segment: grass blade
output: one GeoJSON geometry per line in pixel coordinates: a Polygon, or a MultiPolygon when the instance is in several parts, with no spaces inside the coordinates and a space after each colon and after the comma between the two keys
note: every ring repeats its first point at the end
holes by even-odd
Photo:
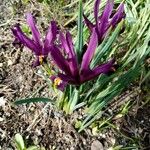
{"type": "Polygon", "coordinates": [[[15,101],[14,104],[17,105],[26,104],[40,102],[53,102],[48,98],[26,98],[28,99],[23,99],[15,101]]]}
{"type": "Polygon", "coordinates": [[[80,0],[79,3],[79,7],[78,22],[78,32],[77,39],[76,48],[76,52],[78,56],[80,62],[81,56],[83,45],[83,11],[82,0],[80,0]]]}

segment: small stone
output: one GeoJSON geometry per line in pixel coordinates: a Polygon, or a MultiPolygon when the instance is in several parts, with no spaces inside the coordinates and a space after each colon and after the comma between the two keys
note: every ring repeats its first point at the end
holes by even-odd
{"type": "Polygon", "coordinates": [[[102,133],[99,133],[99,136],[103,138],[106,138],[106,135],[102,133]]]}
{"type": "Polygon", "coordinates": [[[0,97],[0,106],[5,106],[6,100],[5,101],[4,97],[0,97]]]}
{"type": "Polygon", "coordinates": [[[0,122],[2,122],[4,120],[1,116],[0,118],[0,122]]]}
{"type": "Polygon", "coordinates": [[[23,81],[23,77],[21,76],[20,77],[19,75],[18,80],[20,83],[23,81]]]}
{"type": "Polygon", "coordinates": [[[116,141],[114,138],[110,138],[112,145],[115,145],[116,141]]]}
{"type": "Polygon", "coordinates": [[[74,147],[71,147],[70,150],[75,150],[74,147]]]}
{"type": "Polygon", "coordinates": [[[104,148],[101,142],[97,140],[93,141],[93,143],[91,145],[91,150],[104,150],[104,148]]]}
{"type": "Polygon", "coordinates": [[[142,135],[143,129],[139,127],[138,131],[140,135],[141,133],[142,135]]]}
{"type": "Polygon", "coordinates": [[[9,59],[7,63],[8,66],[11,66],[13,64],[12,60],[9,59]]]}
{"type": "Polygon", "coordinates": [[[0,68],[4,67],[3,66],[3,63],[0,63],[0,68]]]}

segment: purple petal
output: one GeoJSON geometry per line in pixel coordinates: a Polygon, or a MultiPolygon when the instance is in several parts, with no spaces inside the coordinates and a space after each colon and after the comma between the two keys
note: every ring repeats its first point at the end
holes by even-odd
{"type": "Polygon", "coordinates": [[[106,31],[110,16],[112,12],[114,3],[113,4],[113,0],[108,0],[104,10],[101,17],[99,21],[99,25],[97,26],[99,26],[97,30],[98,30],[99,33],[98,34],[99,43],[102,39],[103,35],[106,31]]]}
{"type": "Polygon", "coordinates": [[[66,34],[66,39],[68,44],[69,50],[70,54],[69,52],[70,57],[76,57],[75,51],[74,50],[72,38],[70,33],[68,31],[66,34]]]}
{"type": "Polygon", "coordinates": [[[62,80],[71,84],[77,85],[81,84],[80,83],[79,77],[77,78],[67,75],[60,73],[58,75],[62,80]]]}
{"type": "Polygon", "coordinates": [[[70,75],[71,74],[68,63],[64,57],[63,56],[59,49],[55,46],[52,46],[50,50],[51,56],[55,64],[64,72],[65,72],[65,73],[70,75]]]}
{"type": "Polygon", "coordinates": [[[98,21],[98,15],[99,7],[101,0],[96,0],[94,7],[94,15],[96,23],[97,25],[98,21]]]}
{"type": "Polygon", "coordinates": [[[114,0],[108,0],[106,5],[102,14],[101,19],[100,21],[104,23],[102,24],[106,24],[108,21],[112,12],[114,3],[114,0]]]}
{"type": "Polygon", "coordinates": [[[19,42],[23,44],[25,46],[32,50],[36,55],[39,55],[40,51],[39,49],[34,42],[34,41],[27,37],[22,31],[19,25],[17,25],[19,24],[15,25],[15,27],[11,29],[12,31],[12,32],[19,42]]]}
{"type": "Polygon", "coordinates": [[[97,38],[97,34],[95,28],[94,28],[92,33],[88,47],[84,55],[83,55],[81,67],[81,72],[83,72],[89,69],[89,65],[91,60],[92,59],[97,45],[98,39],[97,38]]]}
{"type": "MultiPolygon", "coordinates": [[[[60,84],[58,85],[57,86],[58,89],[62,91],[64,91],[66,86],[67,86],[68,83],[62,80],[60,84]]],[[[50,78],[54,84],[55,80],[55,79],[59,78],[58,76],[54,75],[53,74],[50,78]]],[[[60,79],[60,80],[61,80],[62,79],[60,79]]]]}
{"type": "Polygon", "coordinates": [[[78,66],[77,59],[74,49],[71,35],[68,31],[66,34],[66,38],[70,52],[69,54],[70,56],[69,55],[70,61],[70,69],[72,73],[72,75],[76,76],[78,73],[78,66]]]}
{"type": "Polygon", "coordinates": [[[63,49],[65,54],[69,56],[70,56],[70,50],[68,46],[68,44],[64,35],[60,30],[59,35],[62,46],[63,49]]]}
{"type": "Polygon", "coordinates": [[[51,81],[54,82],[54,81],[57,76],[55,75],[51,75],[53,76],[50,76],[51,81]]]}
{"type": "Polygon", "coordinates": [[[56,29],[58,29],[55,21],[51,21],[50,25],[47,32],[44,42],[44,48],[42,53],[43,55],[47,55],[49,52],[49,47],[53,44],[54,44],[55,39],[56,41],[57,32],[58,30],[56,29]]]}
{"type": "Polygon", "coordinates": [[[111,18],[110,26],[111,24],[114,28],[116,25],[117,24],[125,17],[124,10],[124,5],[125,4],[121,3],[118,8],[117,11],[114,15],[112,19],[111,18]]]}
{"type": "Polygon", "coordinates": [[[94,25],[89,21],[87,17],[83,14],[84,20],[85,23],[91,32],[92,32],[92,31],[94,27],[94,25]]]}
{"type": "Polygon", "coordinates": [[[87,73],[82,75],[81,78],[81,83],[86,82],[86,81],[94,79],[96,77],[102,73],[105,74],[109,72],[113,66],[113,65],[115,61],[113,60],[115,59],[111,60],[110,61],[106,63],[96,67],[95,69],[87,71],[87,73]]]}
{"type": "Polygon", "coordinates": [[[76,55],[74,51],[74,49],[71,36],[69,32],[66,33],[66,39],[64,36],[62,32],[60,32],[60,38],[62,45],[63,48],[66,55],[67,55],[67,59],[69,66],[70,69],[73,76],[76,76],[78,73],[78,67],[76,55]]]}
{"type": "Polygon", "coordinates": [[[40,35],[40,34],[35,24],[35,22],[33,16],[29,13],[27,13],[27,22],[31,29],[32,34],[33,38],[33,39],[38,46],[40,47],[41,46],[40,35]]]}
{"type": "Polygon", "coordinates": [[[65,89],[68,83],[63,81],[62,82],[61,84],[57,86],[58,89],[63,92],[65,89]]]}

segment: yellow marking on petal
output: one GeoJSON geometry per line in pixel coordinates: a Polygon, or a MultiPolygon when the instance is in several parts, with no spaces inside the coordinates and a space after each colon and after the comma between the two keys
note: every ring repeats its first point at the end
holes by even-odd
{"type": "Polygon", "coordinates": [[[39,59],[40,64],[44,63],[43,62],[44,57],[45,56],[41,55],[40,54],[39,59]]]}
{"type": "Polygon", "coordinates": [[[61,78],[58,77],[54,79],[54,86],[59,86],[62,82],[61,78]]]}

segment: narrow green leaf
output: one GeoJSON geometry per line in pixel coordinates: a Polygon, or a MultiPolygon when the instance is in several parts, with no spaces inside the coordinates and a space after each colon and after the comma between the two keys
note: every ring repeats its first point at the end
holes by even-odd
{"type": "Polygon", "coordinates": [[[28,4],[30,0],[23,0],[21,1],[25,4],[28,4]]]}
{"type": "Polygon", "coordinates": [[[147,80],[148,78],[150,81],[150,72],[149,70],[142,80],[140,84],[141,84],[147,80]]]}
{"type": "Polygon", "coordinates": [[[143,60],[143,57],[144,59],[149,52],[150,54],[150,50],[148,45],[150,37],[150,28],[147,32],[147,37],[146,35],[144,42],[143,40],[143,45],[139,47],[136,49],[135,47],[134,51],[133,49],[131,54],[130,52],[130,55],[126,61],[123,65],[124,66],[125,66],[132,62],[133,61],[135,61],[135,64],[140,63],[138,62],[143,60]]]}
{"type": "Polygon", "coordinates": [[[67,110],[70,115],[73,111],[77,103],[79,94],[77,89],[75,88],[73,92],[71,98],[70,96],[70,100],[68,104],[68,110],[67,110]]]}
{"type": "Polygon", "coordinates": [[[15,142],[18,150],[25,150],[26,149],[25,146],[24,141],[22,137],[18,132],[15,136],[15,142]]]}
{"type": "Polygon", "coordinates": [[[78,22],[78,32],[77,39],[76,48],[76,52],[78,56],[79,62],[81,58],[82,49],[83,47],[83,11],[82,0],[79,0],[79,7],[78,22]]]}
{"type": "Polygon", "coordinates": [[[74,105],[73,111],[82,107],[87,104],[84,102],[82,102],[80,103],[75,106],[74,105]]]}
{"type": "Polygon", "coordinates": [[[78,133],[79,132],[80,132],[90,125],[103,114],[100,112],[94,116],[92,116],[91,120],[90,120],[86,123],[84,124],[82,123],[80,128],[79,129],[78,133]]]}
{"type": "Polygon", "coordinates": [[[14,103],[15,105],[26,104],[40,102],[53,102],[48,98],[26,98],[28,99],[23,99],[15,101],[14,103]]]}
{"type": "Polygon", "coordinates": [[[28,150],[38,150],[37,147],[38,146],[31,146],[26,149],[28,150]]]}
{"type": "Polygon", "coordinates": [[[92,103],[89,107],[87,113],[88,114],[84,121],[82,122],[81,127],[79,131],[81,131],[88,126],[94,121],[97,119],[97,114],[101,113],[102,109],[107,106],[110,101],[114,99],[113,98],[121,93],[123,89],[130,85],[131,82],[139,75],[141,66],[140,65],[136,65],[138,66],[133,67],[127,72],[126,73],[121,75],[118,79],[118,80],[113,83],[105,89],[100,93],[97,96],[97,97],[92,103]]]}

